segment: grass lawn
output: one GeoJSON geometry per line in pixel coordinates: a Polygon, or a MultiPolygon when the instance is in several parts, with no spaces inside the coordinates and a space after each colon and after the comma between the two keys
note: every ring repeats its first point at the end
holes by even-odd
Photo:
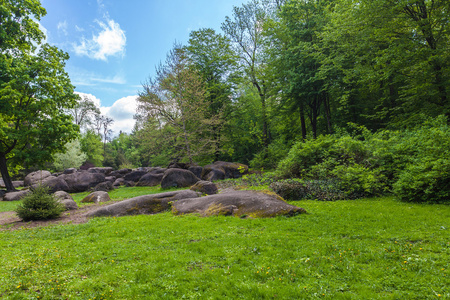
{"type": "MultiPolygon", "coordinates": [[[[0,232],[0,297],[6,299],[316,299],[450,299],[450,206],[401,203],[391,197],[333,202],[301,201],[291,203],[307,209],[308,213],[290,218],[254,219],[242,219],[231,217],[200,218],[192,215],[174,216],[168,212],[157,215],[114,218],[97,218],[80,225],[64,225],[0,232]]],[[[138,193],[135,189],[118,189],[112,199],[138,193]]]]}

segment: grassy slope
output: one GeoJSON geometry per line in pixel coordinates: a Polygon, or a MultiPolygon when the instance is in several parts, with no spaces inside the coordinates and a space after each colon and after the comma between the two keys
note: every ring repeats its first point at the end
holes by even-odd
{"type": "Polygon", "coordinates": [[[93,219],[88,224],[60,226],[0,233],[0,297],[7,299],[66,299],[197,299],[271,299],[275,297],[281,299],[323,298],[334,299],[423,299],[450,298],[450,234],[450,206],[399,203],[391,198],[378,198],[349,201],[327,202],[301,201],[293,203],[306,209],[310,214],[289,218],[257,219],[241,219],[230,217],[199,218],[195,216],[173,216],[169,213],[150,216],[93,219]]]}

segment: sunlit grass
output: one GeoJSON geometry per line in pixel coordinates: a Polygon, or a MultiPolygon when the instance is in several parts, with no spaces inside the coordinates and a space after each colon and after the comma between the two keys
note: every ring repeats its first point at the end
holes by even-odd
{"type": "Polygon", "coordinates": [[[307,209],[308,214],[289,218],[282,217],[270,219],[242,219],[231,217],[200,218],[196,216],[173,216],[168,212],[159,215],[93,219],[86,224],[0,232],[0,294],[5,299],[93,299],[250,299],[309,299],[316,298],[339,299],[445,299],[450,297],[449,282],[450,254],[450,206],[399,203],[390,197],[349,201],[328,202],[298,201],[291,203],[307,209]]]}

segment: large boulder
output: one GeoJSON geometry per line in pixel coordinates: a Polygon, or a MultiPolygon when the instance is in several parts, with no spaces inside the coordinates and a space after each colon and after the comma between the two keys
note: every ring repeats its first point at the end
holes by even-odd
{"type": "Polygon", "coordinates": [[[71,193],[80,192],[86,191],[94,187],[98,184],[105,181],[105,175],[101,173],[78,172],[71,174],[65,174],[60,176],[65,180],[68,186],[67,192],[71,193]]]}
{"type": "Polygon", "coordinates": [[[189,188],[194,191],[200,192],[203,194],[211,195],[216,194],[217,194],[218,190],[217,186],[212,182],[208,181],[202,181],[204,180],[199,181],[189,188]]]}
{"type": "Polygon", "coordinates": [[[123,177],[125,181],[134,182],[134,183],[139,182],[140,178],[146,174],[147,174],[147,171],[132,171],[132,172],[127,174],[123,177]]]}
{"type": "Polygon", "coordinates": [[[69,169],[65,169],[63,172],[63,174],[72,174],[78,171],[77,170],[76,168],[67,168],[69,169]]]}
{"type": "Polygon", "coordinates": [[[163,177],[163,174],[160,173],[156,174],[152,172],[150,173],[148,173],[141,177],[139,181],[136,185],[137,186],[155,186],[160,185],[163,177]]]}
{"type": "Polygon", "coordinates": [[[220,161],[215,162],[215,163],[205,166],[203,170],[201,178],[205,180],[213,181],[218,180],[232,178],[239,178],[243,175],[248,173],[248,166],[243,164],[226,162],[220,161]]]}
{"type": "Polygon", "coordinates": [[[53,194],[54,196],[58,201],[59,202],[63,204],[66,210],[76,210],[78,209],[78,205],[77,204],[73,199],[71,195],[66,192],[62,191],[58,191],[53,194]]]}
{"type": "Polygon", "coordinates": [[[30,186],[43,182],[46,178],[51,176],[51,174],[49,171],[45,170],[40,170],[28,174],[25,178],[24,181],[24,185],[26,186],[30,186]]]}
{"type": "Polygon", "coordinates": [[[104,191],[95,191],[87,196],[80,201],[83,203],[96,203],[107,202],[111,200],[108,193],[104,191]]]}
{"type": "Polygon", "coordinates": [[[197,182],[201,180],[191,172],[187,170],[174,168],[170,168],[172,169],[169,169],[165,172],[161,182],[161,187],[165,189],[167,188],[178,187],[189,187],[196,183],[197,182]]]}
{"type": "Polygon", "coordinates": [[[154,214],[169,210],[171,206],[171,202],[183,199],[192,199],[197,198],[199,194],[190,190],[184,190],[182,191],[178,191],[156,194],[140,196],[104,206],[94,211],[87,214],[88,217],[117,216],[148,214],[154,214]]]}
{"type": "Polygon", "coordinates": [[[268,194],[262,192],[248,191],[234,191],[228,193],[212,195],[194,199],[185,199],[175,202],[172,207],[172,212],[177,215],[195,213],[204,216],[229,215],[240,217],[273,217],[282,215],[289,216],[307,212],[303,209],[289,204],[282,200],[282,198],[276,195],[268,194]]]}
{"type": "Polygon", "coordinates": [[[122,169],[114,171],[109,174],[109,176],[115,176],[117,178],[121,178],[127,174],[133,171],[131,170],[133,169],[124,168],[126,169],[122,169]]]}
{"type": "Polygon", "coordinates": [[[50,176],[41,182],[37,183],[36,183],[31,186],[31,189],[35,189],[37,186],[41,185],[49,188],[49,192],[51,193],[55,193],[57,191],[68,191],[69,187],[67,183],[62,176],[54,177],[56,176],[50,176]]]}
{"type": "Polygon", "coordinates": [[[191,166],[187,169],[190,171],[196,176],[199,178],[201,178],[202,173],[203,169],[203,167],[199,166],[191,166]]]}
{"type": "Polygon", "coordinates": [[[89,168],[87,171],[91,173],[98,173],[105,174],[105,176],[107,176],[112,172],[115,170],[111,167],[92,167],[94,168],[89,168]]]}
{"type": "Polygon", "coordinates": [[[94,187],[94,191],[102,191],[106,192],[110,191],[114,189],[113,182],[109,181],[106,181],[98,184],[94,187]]]}
{"type": "Polygon", "coordinates": [[[22,191],[12,192],[6,193],[3,198],[3,201],[16,201],[20,200],[24,197],[29,193],[30,193],[30,190],[20,190],[22,191]]]}

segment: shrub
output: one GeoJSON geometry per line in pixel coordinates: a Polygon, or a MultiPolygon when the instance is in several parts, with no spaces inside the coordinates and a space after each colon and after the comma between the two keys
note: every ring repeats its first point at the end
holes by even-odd
{"type": "Polygon", "coordinates": [[[448,203],[450,202],[450,159],[440,159],[435,161],[425,161],[410,165],[406,170],[400,174],[399,179],[394,185],[394,194],[401,200],[407,202],[448,203]]]}
{"type": "Polygon", "coordinates": [[[287,200],[298,200],[305,199],[325,201],[344,200],[342,199],[348,198],[346,193],[340,189],[338,181],[332,179],[320,180],[304,180],[306,181],[290,179],[288,180],[284,180],[272,183],[270,187],[273,191],[282,197],[287,200]]]}
{"type": "Polygon", "coordinates": [[[22,202],[15,210],[19,218],[20,218],[24,221],[41,220],[53,219],[59,217],[65,209],[64,207],[53,195],[49,194],[49,188],[44,186],[37,186],[32,192],[28,194],[24,197],[22,202]]]}

